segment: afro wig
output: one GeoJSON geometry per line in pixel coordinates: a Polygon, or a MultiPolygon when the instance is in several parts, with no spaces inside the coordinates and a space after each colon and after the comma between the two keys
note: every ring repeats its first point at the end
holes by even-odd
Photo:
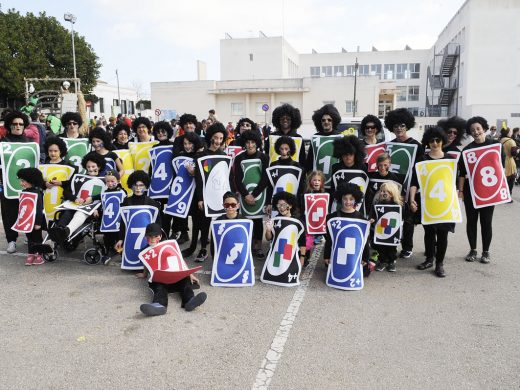
{"type": "Polygon", "coordinates": [[[438,121],[437,125],[443,128],[446,133],[453,128],[457,130],[457,134],[455,139],[453,142],[454,145],[457,146],[461,144],[461,140],[465,132],[466,126],[466,120],[458,116],[454,116],[446,119],[442,119],[438,121]]]}
{"type": "Polygon", "coordinates": [[[82,127],[83,122],[82,118],[80,114],[76,112],[66,112],[66,113],[62,115],[61,120],[63,127],[67,127],[67,123],[71,121],[74,121],[78,123],[78,127],[82,127]]]}
{"type": "Polygon", "coordinates": [[[89,142],[91,143],[94,138],[98,139],[102,141],[105,148],[110,150],[111,148],[111,141],[110,136],[104,129],[100,127],[95,127],[97,128],[92,129],[89,134],[89,142]]]}
{"type": "Polygon", "coordinates": [[[448,140],[447,139],[447,135],[443,128],[439,126],[435,126],[437,127],[432,127],[427,129],[424,133],[421,142],[423,146],[428,147],[429,144],[432,139],[437,138],[441,140],[442,142],[442,147],[446,146],[448,140]]]}
{"type": "Polygon", "coordinates": [[[239,204],[239,199],[238,195],[234,192],[230,191],[227,191],[223,196],[223,203],[227,198],[231,198],[235,199],[239,204]]]}
{"type": "Polygon", "coordinates": [[[227,138],[227,131],[222,123],[218,122],[216,122],[206,129],[205,139],[208,146],[211,145],[211,139],[215,134],[219,132],[223,134],[223,144],[224,144],[227,138]]]}
{"type": "Polygon", "coordinates": [[[362,163],[366,155],[365,150],[365,146],[359,138],[354,135],[350,135],[340,138],[336,138],[333,142],[334,153],[334,157],[341,159],[345,155],[354,155],[356,164],[362,163]]]}
{"type": "Polygon", "coordinates": [[[272,123],[277,129],[281,129],[281,118],[286,115],[291,118],[291,130],[295,130],[299,128],[302,123],[300,111],[296,108],[289,104],[284,104],[274,109],[272,116],[272,123]]]}
{"type": "Polygon", "coordinates": [[[288,145],[290,150],[290,154],[291,156],[295,154],[296,152],[296,148],[295,141],[289,136],[280,136],[275,143],[274,147],[275,153],[279,154],[280,147],[284,144],[288,145]]]}
{"type": "Polygon", "coordinates": [[[121,123],[117,125],[112,132],[112,136],[114,140],[117,140],[117,136],[118,136],[120,132],[125,131],[127,134],[127,136],[130,136],[130,128],[127,124],[123,123],[121,123]]]}
{"type": "Polygon", "coordinates": [[[388,130],[393,132],[393,129],[395,125],[405,124],[407,130],[412,129],[415,125],[415,118],[412,113],[405,108],[399,108],[388,112],[384,120],[385,125],[388,130]]]}
{"type": "Polygon", "coordinates": [[[55,136],[50,136],[45,140],[44,149],[47,154],[48,152],[48,148],[52,145],[57,145],[60,151],[60,157],[62,158],[66,156],[68,152],[68,150],[66,144],[61,137],[55,136]]]}
{"type": "Polygon", "coordinates": [[[45,185],[42,172],[37,168],[33,168],[24,168],[20,169],[17,173],[17,177],[24,180],[29,183],[34,187],[42,188],[43,189],[45,185]]]}
{"type": "Polygon", "coordinates": [[[157,135],[159,131],[160,130],[164,130],[167,134],[167,138],[170,139],[173,135],[173,129],[169,122],[167,121],[162,121],[155,123],[152,130],[154,136],[157,140],[157,135]]]}
{"type": "Polygon", "coordinates": [[[332,119],[332,123],[333,127],[332,131],[335,131],[341,121],[341,116],[339,112],[335,106],[331,104],[327,104],[315,111],[312,117],[315,126],[318,132],[323,132],[322,119],[323,115],[329,115],[332,119]]]}
{"type": "Polygon", "coordinates": [[[144,124],[147,128],[150,133],[150,131],[152,127],[152,123],[151,122],[148,118],[144,117],[139,117],[135,119],[132,124],[132,128],[136,133],[138,125],[144,124]]]}
{"type": "Polygon", "coordinates": [[[149,175],[145,172],[141,170],[137,170],[130,174],[128,178],[127,184],[130,188],[134,186],[137,182],[141,182],[146,186],[144,187],[148,188],[150,184],[150,179],[149,175]]]}
{"type": "Polygon", "coordinates": [[[376,134],[379,134],[382,130],[382,124],[379,118],[376,116],[369,114],[362,119],[360,126],[360,131],[362,136],[365,136],[365,129],[367,124],[369,123],[373,123],[376,127],[376,134]]]}
{"type": "Polygon", "coordinates": [[[341,203],[343,196],[351,194],[354,198],[357,205],[362,201],[363,197],[363,193],[358,185],[353,183],[345,182],[341,182],[338,186],[335,192],[335,198],[338,203],[341,203]]]}
{"type": "Polygon", "coordinates": [[[84,169],[86,169],[86,165],[88,161],[91,161],[95,163],[98,167],[100,172],[103,171],[106,166],[106,161],[104,157],[99,154],[95,152],[91,152],[89,153],[83,157],[81,164],[84,169]]]}
{"type": "Polygon", "coordinates": [[[254,141],[256,144],[258,150],[262,147],[262,140],[259,133],[256,129],[252,130],[248,130],[241,134],[240,138],[239,139],[240,145],[245,148],[246,141],[254,141]]]}
{"type": "Polygon", "coordinates": [[[183,135],[184,139],[188,140],[189,142],[193,144],[193,150],[196,151],[200,150],[203,146],[203,143],[200,137],[200,136],[193,132],[188,132],[183,135]]]}
{"type": "Polygon", "coordinates": [[[483,129],[487,131],[489,128],[489,126],[487,121],[484,117],[477,116],[470,118],[466,123],[466,133],[471,136],[471,125],[478,123],[482,126],[483,129]]]}
{"type": "Polygon", "coordinates": [[[296,196],[290,193],[285,191],[282,191],[275,194],[272,199],[272,204],[275,209],[277,204],[280,200],[284,200],[287,203],[292,207],[292,214],[294,214],[298,206],[296,196]]]}
{"type": "Polygon", "coordinates": [[[245,123],[249,123],[251,126],[251,130],[257,130],[257,125],[255,122],[248,118],[241,118],[237,123],[237,124],[234,131],[235,135],[241,134],[240,133],[240,129],[244,122],[245,123]]]}
{"type": "Polygon", "coordinates": [[[197,119],[195,115],[186,113],[179,118],[179,126],[183,128],[184,130],[184,125],[190,122],[194,124],[195,125],[197,125],[197,119]]]}
{"type": "Polygon", "coordinates": [[[29,118],[27,115],[20,111],[12,111],[5,116],[4,125],[6,129],[10,134],[11,130],[11,126],[14,119],[19,118],[23,120],[24,126],[24,130],[29,124],[29,118]]]}

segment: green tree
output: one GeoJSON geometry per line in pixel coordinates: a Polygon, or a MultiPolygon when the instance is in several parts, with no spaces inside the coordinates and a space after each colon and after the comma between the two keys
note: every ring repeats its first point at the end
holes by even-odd
{"type": "MultiPolygon", "coordinates": [[[[73,68],[71,32],[61,25],[56,18],[47,16],[43,11],[37,16],[29,12],[24,16],[14,9],[10,9],[5,13],[0,10],[0,96],[4,98],[19,100],[23,97],[25,90],[24,78],[73,78],[73,68]]],[[[96,84],[101,64],[92,47],[86,42],[85,38],[75,33],[75,45],[77,76],[81,81],[81,88],[84,93],[90,93],[96,84]]],[[[35,83],[36,90],[41,87],[35,83]]]]}

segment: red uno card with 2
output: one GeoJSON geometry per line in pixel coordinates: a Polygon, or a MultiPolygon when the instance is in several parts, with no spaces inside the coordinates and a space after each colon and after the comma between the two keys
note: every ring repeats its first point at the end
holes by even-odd
{"type": "Polygon", "coordinates": [[[21,192],[20,196],[18,216],[16,223],[12,226],[12,230],[22,233],[28,233],[32,232],[35,223],[36,213],[36,206],[38,194],[30,192],[21,192]]]}
{"type": "Polygon", "coordinates": [[[305,206],[305,210],[307,233],[311,235],[316,234],[326,234],[326,217],[328,212],[329,198],[329,193],[320,193],[314,194],[310,193],[308,194],[304,194],[305,206]]]}
{"type": "Polygon", "coordinates": [[[501,151],[502,145],[497,143],[463,151],[463,159],[467,172],[469,181],[473,204],[475,208],[479,208],[506,203],[510,202],[511,199],[504,170],[501,161],[501,151]]]}
{"type": "Polygon", "coordinates": [[[366,152],[366,156],[365,161],[367,164],[368,172],[373,172],[377,171],[377,157],[382,153],[386,152],[386,143],[382,143],[374,144],[365,146],[366,152]]]}

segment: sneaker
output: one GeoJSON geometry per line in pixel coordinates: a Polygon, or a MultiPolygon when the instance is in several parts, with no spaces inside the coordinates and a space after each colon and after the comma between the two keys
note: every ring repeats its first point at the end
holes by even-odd
{"type": "Polygon", "coordinates": [[[10,243],[9,241],[6,251],[9,254],[15,253],[16,251],[16,243],[15,241],[11,241],[10,243]]]}
{"type": "Polygon", "coordinates": [[[207,294],[204,292],[202,292],[193,297],[184,305],[184,309],[187,311],[191,311],[195,309],[197,307],[203,304],[207,298],[207,294]]]}
{"type": "Polygon", "coordinates": [[[404,250],[403,249],[400,253],[399,258],[407,259],[411,257],[413,253],[412,251],[404,250]]]}
{"type": "Polygon", "coordinates": [[[189,241],[190,239],[190,238],[187,232],[181,232],[177,240],[178,245],[181,245],[189,241]]]}
{"type": "Polygon", "coordinates": [[[482,255],[480,259],[480,262],[486,264],[490,263],[491,259],[490,260],[490,255],[488,251],[484,251],[483,253],[482,251],[482,255]]]}
{"type": "Polygon", "coordinates": [[[387,265],[387,271],[390,272],[396,272],[396,264],[397,263],[393,262],[387,265]]]}
{"type": "Polygon", "coordinates": [[[314,244],[317,245],[321,244],[324,240],[324,237],[320,235],[314,238],[314,244]]]}
{"type": "Polygon", "coordinates": [[[434,266],[433,265],[434,260],[430,258],[427,258],[425,261],[417,266],[417,269],[421,270],[425,270],[430,268],[434,266]]]}
{"type": "Polygon", "coordinates": [[[101,261],[104,265],[108,265],[110,263],[111,259],[111,257],[107,255],[103,255],[102,257],[101,255],[101,261]]]}
{"type": "Polygon", "coordinates": [[[34,258],[35,255],[33,254],[28,254],[25,261],[25,266],[31,266],[33,264],[34,258]]]}
{"type": "Polygon", "coordinates": [[[204,262],[208,257],[207,250],[205,249],[201,249],[198,254],[196,258],[195,257],[195,262],[204,262]]]}
{"type": "Polygon", "coordinates": [[[375,268],[375,270],[380,272],[385,270],[387,268],[387,264],[382,262],[381,262],[377,263],[377,264],[375,268]]]}
{"type": "Polygon", "coordinates": [[[45,262],[42,255],[40,254],[36,254],[34,257],[33,263],[31,264],[36,265],[41,265],[45,263],[45,262]]]}
{"type": "Polygon", "coordinates": [[[475,262],[477,259],[477,251],[472,249],[466,256],[465,259],[465,261],[470,262],[475,262]]]}
{"type": "Polygon", "coordinates": [[[437,263],[435,267],[435,273],[437,277],[444,278],[446,275],[443,267],[443,263],[437,263]]]}
{"type": "Polygon", "coordinates": [[[140,307],[141,312],[147,316],[154,316],[163,315],[166,313],[167,309],[166,307],[158,303],[148,303],[146,304],[142,304],[140,307]]]}

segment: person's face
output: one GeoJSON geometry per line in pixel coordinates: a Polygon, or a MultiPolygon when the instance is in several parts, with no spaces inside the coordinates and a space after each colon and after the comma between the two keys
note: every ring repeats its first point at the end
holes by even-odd
{"type": "Polygon", "coordinates": [[[123,130],[119,132],[117,136],[117,142],[120,144],[126,144],[128,141],[128,133],[125,131],[123,130]]]}
{"type": "Polygon", "coordinates": [[[32,187],[32,185],[25,180],[23,179],[19,179],[20,185],[22,188],[23,189],[27,189],[32,187]]]}
{"type": "Polygon", "coordinates": [[[447,134],[448,140],[448,144],[450,144],[456,140],[458,134],[458,130],[455,128],[450,128],[449,130],[448,128],[447,134]]]}
{"type": "Polygon", "coordinates": [[[310,182],[311,186],[312,189],[316,191],[321,190],[323,182],[322,181],[321,177],[317,175],[316,175],[314,176],[313,176],[310,182]]]}
{"type": "Polygon", "coordinates": [[[364,129],[366,137],[371,137],[375,136],[377,129],[376,125],[372,122],[368,122],[365,126],[365,129],[364,129]]]}
{"type": "Polygon", "coordinates": [[[289,145],[285,144],[281,144],[279,148],[279,154],[282,159],[289,158],[290,156],[290,149],[289,145]]]}
{"type": "Polygon", "coordinates": [[[148,128],[143,124],[141,124],[137,127],[136,132],[140,140],[148,140],[149,138],[148,128]]]}
{"type": "Polygon", "coordinates": [[[10,127],[11,129],[11,134],[16,135],[22,135],[25,127],[24,122],[22,118],[14,118],[12,122],[10,127]]]}
{"type": "Polygon", "coordinates": [[[97,138],[93,138],[91,142],[92,146],[93,147],[95,151],[99,151],[103,149],[104,149],[104,144],[102,140],[97,138]]]}
{"type": "Polygon", "coordinates": [[[146,237],[148,245],[150,246],[154,246],[160,243],[161,239],[161,235],[156,235],[158,236],[148,236],[146,237]]]}
{"type": "Polygon", "coordinates": [[[211,144],[213,147],[214,148],[219,148],[222,146],[223,140],[224,138],[222,133],[220,132],[218,132],[214,134],[213,135],[211,138],[211,144]]]}
{"type": "Polygon", "coordinates": [[[70,133],[77,132],[79,129],[79,123],[73,120],[70,120],[70,121],[66,123],[66,126],[67,132],[72,132],[70,133]]]}
{"type": "Polygon", "coordinates": [[[280,215],[285,216],[290,216],[292,206],[287,203],[287,202],[283,200],[279,200],[277,204],[276,205],[278,211],[280,215]]]}
{"type": "Polygon", "coordinates": [[[156,130],[157,138],[159,141],[163,141],[167,139],[167,134],[166,130],[162,129],[159,129],[157,132],[156,130]]]}
{"type": "Polygon", "coordinates": [[[390,192],[384,187],[383,186],[380,190],[380,199],[385,201],[389,201],[391,197],[390,192]]]}
{"type": "Polygon", "coordinates": [[[356,203],[354,198],[351,194],[347,194],[342,197],[342,206],[343,210],[348,211],[350,211],[354,209],[356,203]]]}
{"type": "Polygon", "coordinates": [[[112,189],[116,188],[118,184],[118,181],[114,176],[110,175],[106,175],[105,178],[105,182],[107,186],[107,188],[112,189]]]}
{"type": "Polygon", "coordinates": [[[244,132],[252,129],[251,123],[245,121],[241,123],[240,128],[240,133],[242,133],[244,132]]]}
{"type": "Polygon", "coordinates": [[[187,153],[191,153],[194,152],[194,144],[187,139],[185,138],[183,141],[183,145],[184,149],[187,153]]]}
{"type": "Polygon", "coordinates": [[[291,129],[292,120],[290,116],[286,115],[285,115],[280,118],[280,120],[281,130],[288,131],[291,129]]]}
{"type": "Polygon", "coordinates": [[[87,161],[86,166],[87,174],[90,176],[98,176],[99,172],[99,168],[97,164],[95,162],[91,161],[87,161]]]}
{"type": "Polygon", "coordinates": [[[434,151],[442,150],[443,143],[441,138],[437,137],[434,137],[430,139],[428,143],[430,147],[431,150],[434,151]]]}
{"type": "Polygon", "coordinates": [[[342,156],[342,161],[346,167],[352,167],[353,166],[355,162],[355,158],[354,154],[346,154],[342,156]]]}
{"type": "Polygon", "coordinates": [[[255,141],[251,140],[247,140],[245,143],[246,152],[249,154],[253,154],[256,153],[257,149],[257,146],[255,141]]]}
{"type": "Polygon", "coordinates": [[[332,132],[333,128],[332,118],[330,115],[326,114],[322,116],[321,121],[322,126],[323,130],[325,133],[332,132]]]}
{"type": "Polygon", "coordinates": [[[138,181],[132,186],[132,190],[135,195],[139,196],[143,195],[146,189],[146,187],[142,181],[138,181]]]}
{"type": "Polygon", "coordinates": [[[385,176],[389,171],[390,165],[390,160],[384,160],[378,163],[377,164],[377,168],[379,173],[385,176]]]}
{"type": "Polygon", "coordinates": [[[408,130],[405,124],[395,124],[392,129],[397,139],[404,140],[406,139],[407,134],[407,130],[408,130]]]}
{"type": "Polygon", "coordinates": [[[48,155],[50,160],[52,161],[56,161],[60,160],[61,156],[60,155],[60,150],[58,146],[59,145],[51,144],[47,149],[47,155],[48,155]]]}
{"type": "Polygon", "coordinates": [[[213,120],[209,119],[207,119],[206,122],[206,127],[210,127],[213,123],[213,120]]]}
{"type": "Polygon", "coordinates": [[[238,200],[233,197],[229,197],[224,199],[223,206],[228,217],[236,215],[237,212],[239,207],[238,200]]]}
{"type": "Polygon", "coordinates": [[[495,133],[497,130],[495,126],[491,126],[490,129],[490,131],[491,133],[495,133]]]}
{"type": "Polygon", "coordinates": [[[194,132],[196,127],[194,123],[192,122],[186,122],[183,126],[183,130],[186,132],[194,132]]]}
{"type": "Polygon", "coordinates": [[[485,140],[485,131],[480,123],[473,123],[470,127],[470,132],[476,143],[483,143],[485,140]]]}

